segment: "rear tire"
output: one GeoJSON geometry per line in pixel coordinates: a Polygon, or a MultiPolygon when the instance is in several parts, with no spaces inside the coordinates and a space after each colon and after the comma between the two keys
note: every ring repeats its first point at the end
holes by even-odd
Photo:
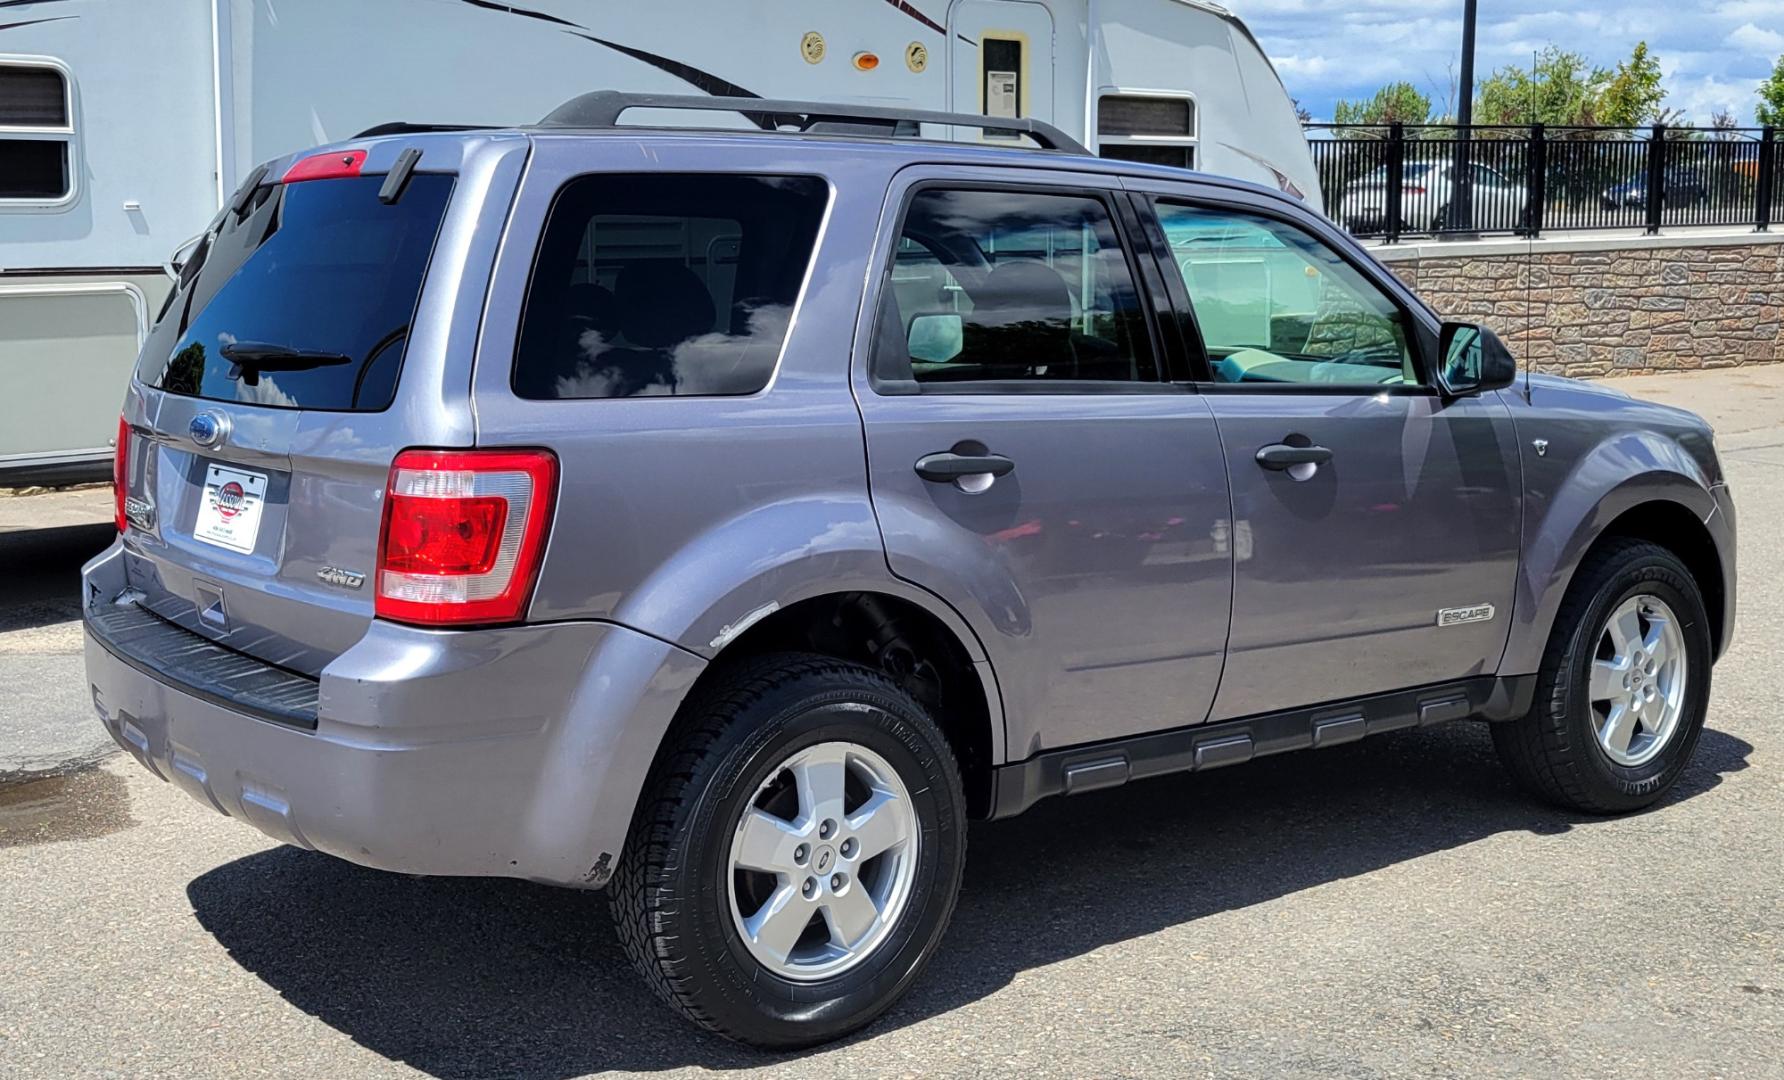
{"type": "Polygon", "coordinates": [[[1672,787],[1689,762],[1703,727],[1711,685],[1711,644],[1709,624],[1699,585],[1671,551],[1647,541],[1617,538],[1592,551],[1579,568],[1563,602],[1542,665],[1532,709],[1524,718],[1492,726],[1493,742],[1503,763],[1522,786],[1554,804],[1577,811],[1602,814],[1629,812],[1653,804],[1672,787]]]}
{"type": "Polygon", "coordinates": [[[819,656],[787,654],[746,662],[688,704],[647,784],[609,894],[616,929],[627,954],[658,996],[698,1025],[735,1040],[765,1048],[792,1049],[834,1039],[870,1023],[905,991],[937,948],[953,910],[964,864],[966,810],[959,771],[946,738],[920,705],[885,676],[858,665],[819,656]]]}

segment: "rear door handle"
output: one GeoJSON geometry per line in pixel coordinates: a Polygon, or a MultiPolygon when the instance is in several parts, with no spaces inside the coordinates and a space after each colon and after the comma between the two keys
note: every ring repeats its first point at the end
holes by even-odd
{"type": "Polygon", "coordinates": [[[1263,447],[1255,455],[1256,462],[1265,469],[1276,471],[1284,471],[1296,465],[1324,465],[1334,457],[1332,450],[1319,446],[1309,446],[1301,447],[1278,443],[1263,447]]]}
{"type": "Polygon", "coordinates": [[[927,454],[916,461],[915,470],[924,480],[936,483],[948,483],[975,476],[1001,477],[1013,471],[1015,464],[1010,458],[996,454],[964,454],[948,451],[927,454]]]}

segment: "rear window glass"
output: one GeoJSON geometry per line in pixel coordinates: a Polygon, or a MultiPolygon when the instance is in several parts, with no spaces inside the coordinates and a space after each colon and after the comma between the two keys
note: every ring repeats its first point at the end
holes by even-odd
{"type": "Polygon", "coordinates": [[[823,181],[809,177],[661,173],[588,175],[566,184],[549,214],[526,303],[512,381],[517,396],[535,400],[751,394],[764,388],[773,373],[812,254],[828,191],[823,181]]]}
{"type": "Polygon", "coordinates": [[[212,237],[193,253],[181,275],[181,280],[143,350],[137,375],[145,385],[181,395],[278,407],[342,411],[377,411],[388,407],[393,399],[415,307],[453,183],[451,176],[417,173],[394,205],[378,200],[383,175],[261,186],[240,213],[225,209],[212,237]]]}

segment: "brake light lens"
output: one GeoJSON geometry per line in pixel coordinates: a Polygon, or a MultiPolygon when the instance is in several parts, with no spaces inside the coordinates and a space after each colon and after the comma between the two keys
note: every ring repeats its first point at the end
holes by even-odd
{"type": "Polygon", "coordinates": [[[128,463],[130,428],[126,419],[121,415],[119,420],[115,445],[112,478],[114,490],[114,520],[118,532],[123,534],[128,523],[126,504],[128,481],[128,463]]]}
{"type": "Polygon", "coordinates": [[[1422,196],[1428,193],[1426,187],[1408,185],[1403,190],[1403,194],[1407,195],[1422,196]]]}
{"type": "Polygon", "coordinates": [[[535,582],[546,541],[557,476],[556,456],[541,450],[405,450],[393,462],[387,489],[377,568],[376,614],[383,619],[425,625],[514,622],[523,616],[535,582]]]}
{"type": "Polygon", "coordinates": [[[287,184],[304,181],[358,176],[366,158],[366,150],[334,151],[313,155],[299,160],[290,167],[282,178],[282,182],[287,184]]]}

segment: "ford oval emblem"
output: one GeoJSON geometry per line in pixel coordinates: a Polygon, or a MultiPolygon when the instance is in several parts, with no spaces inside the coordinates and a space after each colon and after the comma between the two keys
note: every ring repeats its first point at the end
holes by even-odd
{"type": "Polygon", "coordinates": [[[201,447],[212,448],[222,444],[228,434],[229,428],[227,417],[210,412],[196,414],[189,423],[188,432],[193,441],[201,447]]]}

